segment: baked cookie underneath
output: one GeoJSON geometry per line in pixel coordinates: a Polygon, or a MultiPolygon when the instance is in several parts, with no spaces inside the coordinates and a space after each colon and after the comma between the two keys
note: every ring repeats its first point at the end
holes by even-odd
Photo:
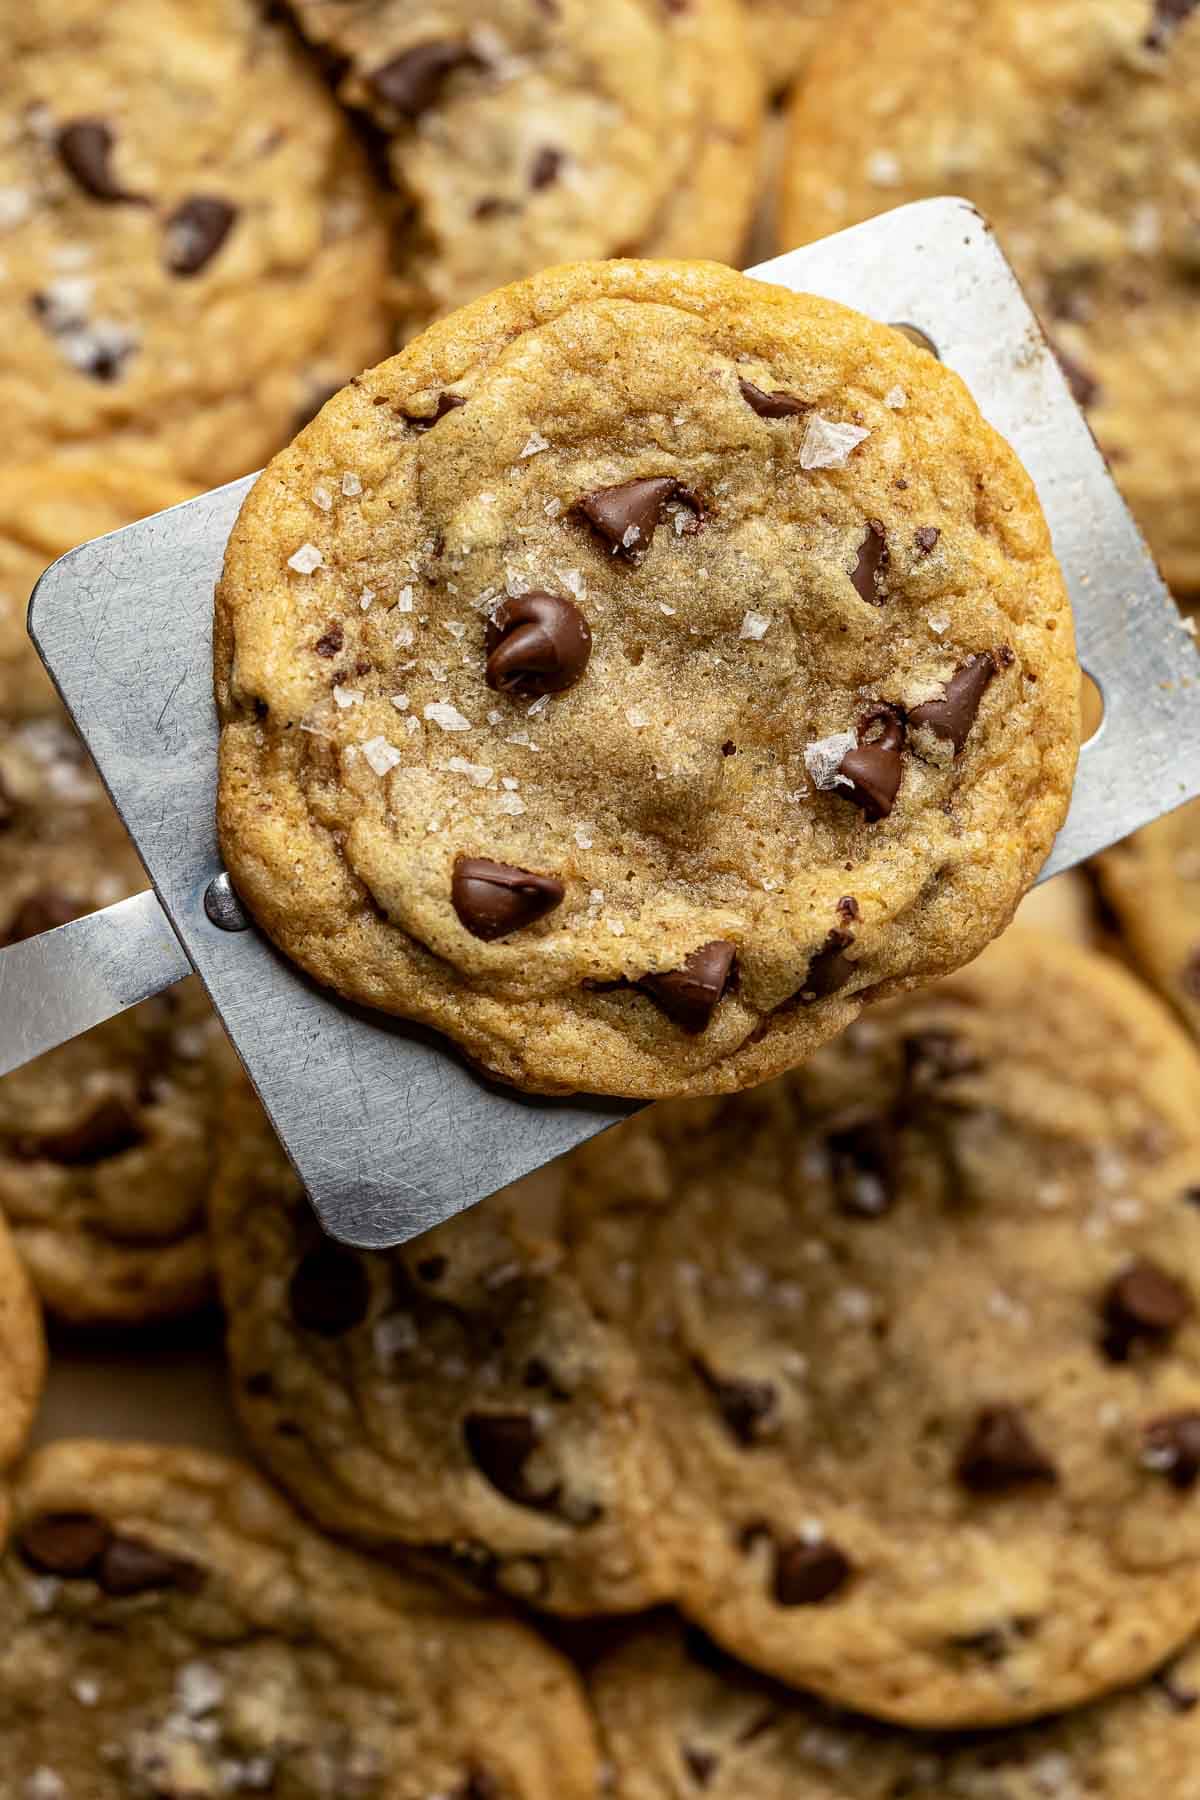
{"type": "Polygon", "coordinates": [[[1125,946],[1140,971],[1200,1038],[1200,800],[1172,812],[1106,852],[1093,865],[1103,894],[1116,919],[1125,946]]]}

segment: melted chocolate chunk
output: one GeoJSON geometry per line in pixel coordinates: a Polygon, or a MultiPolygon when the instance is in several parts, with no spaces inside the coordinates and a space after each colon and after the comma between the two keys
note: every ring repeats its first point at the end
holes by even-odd
{"type": "Polygon", "coordinates": [[[84,915],[89,909],[86,903],[57,888],[44,888],[29,895],[22,901],[11,918],[4,942],[11,945],[61,926],[84,915]]]}
{"type": "Polygon", "coordinates": [[[719,1759],[714,1753],[682,1742],[680,1746],[680,1756],[685,1768],[695,1784],[702,1789],[708,1787],[719,1766],[719,1759]]]}
{"type": "Polygon", "coordinates": [[[562,152],[550,146],[545,146],[538,151],[531,168],[529,180],[532,190],[539,191],[554,184],[557,180],[565,159],[562,152]]]}
{"type": "Polygon", "coordinates": [[[1135,1348],[1157,1348],[1166,1344],[1191,1313],[1192,1301],[1187,1289],[1168,1272],[1148,1258],[1139,1258],[1112,1280],[1103,1297],[1102,1310],[1104,1326],[1102,1345],[1106,1355],[1113,1361],[1125,1362],[1135,1348]]]}
{"type": "Polygon", "coordinates": [[[1144,42],[1146,48],[1158,52],[1167,49],[1174,34],[1186,21],[1195,9],[1200,0],[1154,0],[1153,12],[1144,42]]]}
{"type": "Polygon", "coordinates": [[[739,384],[741,395],[756,414],[766,419],[776,419],[803,415],[812,410],[810,404],[785,391],[764,391],[745,379],[740,379],[739,384]]]}
{"type": "Polygon", "coordinates": [[[859,549],[857,562],[851,578],[854,586],[862,599],[873,605],[882,605],[884,598],[882,587],[889,560],[889,554],[884,527],[877,521],[868,522],[866,535],[859,549]]]}
{"type": "Polygon", "coordinates": [[[17,1547],[26,1562],[41,1572],[69,1578],[85,1576],[97,1565],[112,1537],[111,1529],[105,1521],[92,1514],[81,1512],[42,1513],[25,1522],[17,1532],[17,1547]]]}
{"type": "Polygon", "coordinates": [[[609,545],[613,553],[632,559],[648,549],[668,501],[676,498],[700,512],[697,499],[675,477],[651,477],[592,491],[577,502],[577,508],[600,538],[609,545]]]}
{"type": "Polygon", "coordinates": [[[680,969],[643,976],[637,984],[670,1019],[688,1033],[697,1035],[706,1029],[719,1002],[733,977],[736,966],[736,945],[716,939],[694,951],[680,969]]]}
{"type": "Polygon", "coordinates": [[[92,198],[107,203],[146,203],[145,198],[125,188],[116,177],[111,163],[116,137],[106,120],[95,118],[82,118],[65,123],[56,134],[55,145],[60,161],[79,187],[92,198]]]}
{"type": "Polygon", "coordinates": [[[831,1134],[827,1139],[833,1188],[838,1209],[848,1216],[863,1219],[877,1219],[891,1210],[896,1198],[896,1168],[899,1146],[894,1127],[886,1119],[873,1119],[831,1134]]]}
{"type": "Polygon", "coordinates": [[[480,66],[480,57],[463,41],[430,41],[401,53],[365,77],[369,86],[380,100],[405,119],[414,120],[438,100],[442,86],[451,73],[461,69],[480,66]]]}
{"type": "Polygon", "coordinates": [[[190,277],[201,273],[217,255],[226,241],[238,217],[238,209],[222,196],[197,194],[188,197],[171,213],[166,222],[166,265],[170,272],[181,277],[190,277]]]}
{"type": "Polygon", "coordinates": [[[344,646],[344,634],[342,624],[338,621],[332,621],[323,636],[316,641],[314,648],[317,655],[330,660],[340,654],[344,646]]]}
{"type": "Polygon", "coordinates": [[[905,726],[900,716],[892,707],[878,706],[865,716],[858,728],[859,744],[841,758],[837,772],[849,780],[850,786],[838,784],[835,792],[860,808],[868,822],[877,822],[889,816],[900,786],[903,770],[902,752],[905,744],[905,726]],[[877,735],[865,741],[866,733],[877,727],[877,735]]]}
{"type": "Polygon", "coordinates": [[[1057,1479],[1056,1467],[1035,1442],[1019,1409],[1010,1405],[995,1405],[981,1409],[971,1427],[956,1464],[956,1474],[960,1483],[974,1494],[993,1494],[1036,1483],[1054,1483],[1057,1479]]]}
{"type": "Polygon", "coordinates": [[[1200,1475],[1200,1411],[1180,1411],[1165,1415],[1148,1423],[1143,1431],[1143,1447],[1144,1459],[1148,1466],[1163,1474],[1172,1485],[1181,1490],[1191,1490],[1200,1475]]]}
{"type": "Polygon", "coordinates": [[[750,1448],[764,1435],[764,1429],[777,1408],[778,1394],[773,1383],[726,1377],[714,1373],[700,1358],[693,1358],[693,1368],[712,1396],[729,1430],[739,1443],[750,1448]]]}
{"type": "Polygon", "coordinates": [[[197,1565],[160,1550],[138,1539],[116,1536],[107,1545],[99,1561],[95,1577],[103,1591],[111,1597],[127,1597],[155,1590],[171,1588],[194,1593],[203,1583],[203,1574],[197,1565]]]}
{"type": "Polygon", "coordinates": [[[77,1122],[58,1131],[19,1137],[14,1145],[16,1154],[24,1160],[48,1160],[66,1167],[82,1167],[93,1166],[138,1146],[145,1140],[145,1132],[139,1120],[122,1099],[114,1095],[99,1098],[77,1122]]]}
{"type": "Polygon", "coordinates": [[[938,527],[924,526],[917,529],[914,535],[914,539],[918,549],[924,556],[930,554],[936,546],[941,535],[938,527]]]}
{"type": "Polygon", "coordinates": [[[800,994],[801,1003],[807,1005],[841,990],[853,978],[857,964],[846,957],[845,952],[855,941],[852,932],[835,928],[828,933],[822,946],[811,959],[800,994]]]}
{"type": "Polygon", "coordinates": [[[951,743],[956,757],[963,750],[985,692],[996,672],[996,665],[991,653],[977,653],[969,656],[955,671],[946,684],[942,696],[920,704],[908,714],[911,727],[927,727],[938,737],[951,743]]]}
{"type": "Polygon", "coordinates": [[[555,878],[486,859],[459,856],[454,865],[451,894],[453,907],[464,929],[483,941],[494,941],[535,922],[559,906],[565,896],[565,886],[555,878]]]}
{"type": "Polygon", "coordinates": [[[467,404],[466,396],[444,391],[439,393],[434,412],[426,416],[404,415],[414,431],[420,433],[430,430],[449,413],[467,404]]]}
{"type": "Polygon", "coordinates": [[[289,1311],[294,1322],[300,1329],[328,1337],[339,1336],[359,1325],[367,1315],[370,1299],[369,1277],[361,1259],[351,1250],[328,1240],[316,1245],[303,1256],[293,1272],[288,1289],[289,1311]]]}
{"type": "Polygon", "coordinates": [[[796,1539],[777,1546],[773,1574],[773,1596],[777,1604],[787,1607],[820,1604],[834,1597],[845,1588],[853,1575],[853,1566],[849,1558],[833,1543],[823,1540],[812,1542],[796,1539]]]}
{"type": "Polygon", "coordinates": [[[479,1471],[500,1493],[516,1504],[538,1510],[551,1510],[557,1506],[562,1491],[559,1483],[541,1489],[534,1488],[527,1479],[525,1465],[540,1445],[539,1434],[531,1416],[523,1412],[471,1413],[463,1420],[462,1431],[467,1450],[479,1471]]]}
{"type": "Polygon", "coordinates": [[[588,621],[570,599],[543,591],[531,591],[502,601],[488,622],[486,632],[486,684],[494,689],[527,697],[567,690],[582,677],[591,653],[592,641],[588,621]]]}

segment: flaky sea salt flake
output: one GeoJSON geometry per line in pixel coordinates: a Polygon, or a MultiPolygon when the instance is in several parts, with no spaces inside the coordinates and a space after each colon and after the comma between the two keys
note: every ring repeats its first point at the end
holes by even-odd
{"type": "Polygon", "coordinates": [[[885,405],[894,410],[900,410],[906,407],[908,397],[905,389],[898,384],[890,389],[884,397],[885,405]]]}
{"type": "Polygon", "coordinates": [[[341,491],[344,497],[352,498],[360,496],[364,490],[360,477],[352,471],[345,471],[341,478],[341,491]]]}
{"type": "Polygon", "coordinates": [[[772,622],[768,616],[748,609],[743,616],[739,632],[739,639],[757,641],[763,640],[772,622]]]}
{"type": "Polygon", "coordinates": [[[339,685],[335,685],[333,689],[333,697],[339,709],[345,710],[361,703],[364,697],[362,692],[339,685]]]}
{"type": "Polygon", "coordinates": [[[543,506],[543,511],[546,516],[550,518],[554,518],[558,516],[562,510],[562,502],[557,498],[552,497],[545,502],[543,506]]]}
{"type": "Polygon", "coordinates": [[[659,602],[659,611],[665,616],[670,617],[676,616],[677,609],[674,607],[664,602],[659,602]]]}
{"type": "Polygon", "coordinates": [[[846,754],[857,747],[857,734],[852,731],[833,734],[806,744],[803,754],[805,766],[816,788],[826,791],[841,785],[853,785],[847,778],[839,773],[840,764],[846,754]]]}
{"type": "Polygon", "coordinates": [[[442,621],[445,630],[457,641],[461,640],[465,635],[467,628],[464,622],[454,620],[442,621]]]}
{"type": "Polygon", "coordinates": [[[520,788],[520,783],[519,779],[511,776],[504,776],[502,779],[502,785],[506,790],[515,791],[520,788]]]}
{"type": "Polygon", "coordinates": [[[849,423],[829,420],[819,413],[811,413],[809,417],[799,455],[800,467],[806,471],[823,468],[844,468],[856,447],[871,435],[867,429],[849,423]]]}
{"type": "Polygon", "coordinates": [[[639,729],[649,725],[650,721],[649,715],[639,708],[635,707],[626,708],[625,714],[628,724],[634,729],[639,729]]]}
{"type": "Polygon", "coordinates": [[[535,430],[528,437],[520,453],[522,459],[530,457],[550,448],[550,441],[535,430]]]}
{"type": "Polygon", "coordinates": [[[937,636],[941,636],[949,629],[951,622],[950,616],[945,613],[929,613],[926,621],[931,631],[937,636]]]}
{"type": "Polygon", "coordinates": [[[361,610],[365,611],[369,610],[376,596],[375,590],[368,588],[364,588],[361,592],[359,598],[359,603],[361,610]]]}
{"type": "Polygon", "coordinates": [[[313,489],[311,495],[312,503],[325,512],[331,512],[333,505],[333,496],[328,487],[323,484],[316,484],[313,489]]]}
{"type": "Polygon", "coordinates": [[[397,598],[395,610],[401,613],[412,613],[414,604],[413,595],[413,589],[411,585],[407,585],[400,590],[397,598]]]}
{"type": "Polygon", "coordinates": [[[533,701],[526,710],[526,717],[538,716],[549,708],[550,694],[543,694],[533,701]]]}
{"type": "Polygon", "coordinates": [[[323,554],[316,546],[309,542],[304,542],[287,560],[287,566],[297,573],[309,575],[324,564],[323,554]]]}
{"type": "Polygon", "coordinates": [[[390,696],[392,705],[400,712],[406,712],[409,708],[410,703],[409,696],[405,693],[397,693],[390,696]]]}
{"type": "Polygon", "coordinates": [[[390,772],[402,759],[400,751],[380,734],[362,743],[361,748],[364,757],[375,774],[381,777],[390,772]]]}
{"type": "Polygon", "coordinates": [[[464,775],[474,786],[485,787],[490,783],[494,775],[494,769],[489,766],[473,763],[461,757],[456,756],[449,759],[445,765],[448,771],[464,775]]]}
{"type": "Polygon", "coordinates": [[[578,824],[574,829],[574,838],[577,845],[580,849],[587,850],[593,848],[594,840],[588,827],[578,824]]]}
{"type": "Polygon", "coordinates": [[[502,813],[513,816],[520,816],[526,812],[526,805],[519,795],[511,792],[507,791],[500,794],[498,801],[498,808],[502,813]]]}
{"type": "Polygon", "coordinates": [[[426,704],[424,708],[424,717],[446,731],[454,732],[472,729],[471,722],[446,700],[426,704]]]}

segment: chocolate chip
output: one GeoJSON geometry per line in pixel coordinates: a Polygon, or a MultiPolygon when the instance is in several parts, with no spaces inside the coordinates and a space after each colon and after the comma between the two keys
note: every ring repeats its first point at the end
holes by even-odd
{"type": "Polygon", "coordinates": [[[924,526],[917,529],[914,535],[916,545],[921,552],[926,555],[932,552],[940,539],[940,528],[929,526],[924,526]]]}
{"type": "Polygon", "coordinates": [[[725,740],[721,746],[721,753],[723,758],[728,758],[736,753],[736,744],[731,740],[725,740]]]}
{"type": "Polygon", "coordinates": [[[862,599],[873,605],[882,605],[881,582],[890,559],[884,529],[881,523],[871,520],[859,550],[857,562],[851,578],[854,586],[862,599]]]}
{"type": "Polygon", "coordinates": [[[765,391],[745,379],[740,379],[739,384],[740,393],[756,414],[763,418],[774,419],[803,415],[811,410],[810,404],[785,391],[765,391]]]}
{"type": "Polygon", "coordinates": [[[889,1212],[895,1200],[898,1145],[894,1128],[882,1118],[862,1122],[830,1135],[827,1140],[834,1194],[839,1210],[852,1218],[875,1219],[889,1212]]]}
{"type": "Polygon", "coordinates": [[[1073,398],[1082,409],[1087,410],[1095,404],[1100,395],[1100,385],[1096,378],[1085,366],[1057,344],[1052,344],[1052,348],[1062,370],[1073,398]]]}
{"type": "Polygon", "coordinates": [[[82,118],[65,123],[57,132],[55,144],[60,161],[79,187],[92,198],[105,202],[123,202],[146,203],[143,197],[124,188],[112,169],[112,154],[115,144],[114,132],[106,121],[96,118],[82,118]]]}
{"type": "Polygon", "coordinates": [[[685,1031],[694,1035],[705,1030],[734,973],[736,962],[736,945],[725,941],[715,940],[692,952],[680,969],[642,976],[638,984],[665,1014],[685,1031]]]}
{"type": "Polygon", "coordinates": [[[563,691],[576,683],[584,673],[593,646],[588,622],[572,600],[544,591],[531,591],[503,600],[488,620],[486,635],[487,658],[486,682],[494,689],[527,697],[563,691]]]}
{"type": "Polygon", "coordinates": [[[932,1029],[906,1037],[903,1041],[905,1069],[905,1089],[909,1095],[927,1092],[956,1077],[978,1072],[983,1065],[974,1050],[964,1039],[949,1031],[932,1029]]]}
{"type": "Polygon", "coordinates": [[[1190,1294],[1172,1275],[1148,1258],[1139,1258],[1112,1280],[1103,1297],[1102,1308],[1104,1327],[1103,1348],[1112,1361],[1126,1361],[1135,1346],[1156,1347],[1166,1343],[1193,1310],[1190,1294]]]}
{"type": "Polygon", "coordinates": [[[579,500],[577,508],[614,553],[633,558],[648,548],[667,502],[677,497],[695,506],[696,500],[675,477],[654,477],[640,479],[593,491],[579,500]]]}
{"type": "Polygon", "coordinates": [[[1166,49],[1173,35],[1189,17],[1198,4],[1198,0],[1155,0],[1151,21],[1144,42],[1146,48],[1157,52],[1166,49]]]}
{"type": "Polygon", "coordinates": [[[435,1283],[443,1277],[448,1265],[447,1259],[443,1254],[420,1259],[416,1266],[416,1272],[422,1280],[431,1283],[435,1283]]]}
{"type": "Polygon", "coordinates": [[[852,1562],[835,1544],[821,1540],[814,1542],[796,1539],[777,1546],[773,1577],[773,1596],[778,1605],[787,1607],[818,1604],[832,1598],[846,1586],[854,1572],[852,1562]]]}
{"type": "Polygon", "coordinates": [[[541,190],[553,184],[557,179],[564,161],[563,153],[555,148],[547,146],[541,148],[536,154],[530,173],[530,187],[536,191],[541,190]]]}
{"type": "Polygon", "coordinates": [[[314,648],[317,655],[328,660],[340,654],[344,646],[344,634],[342,624],[332,620],[323,636],[316,641],[314,648]]]}
{"type": "Polygon", "coordinates": [[[855,896],[849,895],[840,897],[836,906],[837,913],[847,924],[857,921],[861,916],[859,904],[855,896]]]}
{"type": "Polygon", "coordinates": [[[39,1571],[65,1577],[82,1577],[95,1567],[110,1542],[112,1533],[106,1522],[92,1514],[81,1512],[61,1512],[36,1515],[22,1526],[17,1535],[17,1545],[25,1561],[39,1571]]]}
{"type": "Polygon", "coordinates": [[[27,1160],[48,1160],[67,1167],[92,1166],[136,1147],[145,1140],[145,1132],[136,1116],[121,1098],[114,1096],[99,1097],[77,1122],[58,1131],[18,1138],[15,1145],[16,1154],[27,1160]]]}
{"type": "Polygon", "coordinates": [[[679,1746],[681,1759],[689,1775],[698,1787],[705,1788],[709,1785],[719,1765],[719,1759],[714,1753],[683,1743],[679,1746]]]}
{"type": "Polygon", "coordinates": [[[774,1383],[725,1377],[714,1373],[700,1358],[693,1358],[693,1368],[713,1398],[732,1435],[745,1447],[750,1447],[762,1437],[764,1426],[776,1409],[779,1398],[774,1383]]]}
{"type": "Polygon", "coordinates": [[[562,902],[566,887],[553,877],[485,859],[459,856],[454,864],[451,892],[453,908],[466,931],[485,941],[497,940],[542,918],[562,902]]]}
{"type": "Polygon", "coordinates": [[[4,942],[11,945],[46,931],[52,930],[83,916],[89,909],[85,902],[73,897],[61,889],[48,887],[32,892],[22,901],[12,916],[4,942]]]}
{"type": "Polygon", "coordinates": [[[466,396],[444,391],[439,394],[434,411],[431,415],[415,416],[407,413],[403,415],[408,421],[415,432],[421,433],[430,430],[449,413],[467,404],[466,396]]]}
{"type": "Polygon", "coordinates": [[[850,787],[839,783],[836,792],[860,808],[868,822],[876,822],[889,816],[901,782],[903,767],[901,754],[905,741],[905,726],[900,716],[892,707],[878,706],[865,716],[858,728],[859,745],[845,754],[838,765],[838,773],[850,780],[850,787]],[[880,729],[875,737],[864,742],[865,734],[877,725],[880,729]]]}
{"type": "Polygon", "coordinates": [[[995,1405],[980,1409],[963,1446],[956,1465],[956,1475],[961,1484],[973,1493],[996,1493],[1035,1483],[1054,1483],[1058,1477],[1054,1465],[1033,1440],[1020,1411],[1011,1405],[995,1405]]]}
{"type": "Polygon", "coordinates": [[[347,1247],[324,1241],[308,1251],[294,1269],[289,1285],[288,1296],[291,1317],[301,1329],[330,1337],[341,1335],[359,1325],[367,1314],[370,1298],[369,1278],[361,1259],[347,1247]]]}
{"type": "Polygon", "coordinates": [[[976,718],[983,695],[996,673],[995,661],[989,653],[974,653],[960,664],[948,681],[941,696],[918,705],[909,714],[910,727],[927,727],[938,737],[952,743],[956,757],[961,752],[976,718]]]}
{"type": "Polygon", "coordinates": [[[1164,1415],[1146,1425],[1143,1434],[1143,1452],[1146,1465],[1165,1475],[1172,1485],[1181,1490],[1187,1490],[1194,1486],[1200,1474],[1200,1411],[1180,1411],[1164,1415]]]}
{"type": "Polygon", "coordinates": [[[378,98],[397,113],[410,120],[415,120],[437,100],[443,84],[450,74],[459,69],[480,66],[480,58],[462,41],[432,41],[414,47],[400,54],[368,75],[367,82],[378,98]]]}
{"type": "Polygon", "coordinates": [[[557,1505],[561,1490],[557,1483],[540,1490],[530,1487],[524,1466],[540,1445],[539,1434],[532,1418],[525,1412],[471,1413],[463,1420],[462,1431],[468,1452],[482,1475],[502,1494],[516,1504],[546,1511],[557,1505]]]}
{"type": "Polygon", "coordinates": [[[137,1539],[118,1536],[112,1538],[101,1555],[96,1578],[103,1591],[111,1597],[127,1597],[154,1590],[173,1588],[188,1592],[195,1592],[203,1582],[202,1572],[195,1564],[162,1551],[137,1539]]]}
{"type": "Polygon", "coordinates": [[[188,277],[201,273],[222,248],[238,217],[238,209],[221,196],[197,194],[188,197],[175,208],[166,221],[166,266],[175,276],[188,277]]]}
{"type": "Polygon", "coordinates": [[[807,1005],[841,990],[855,974],[856,964],[845,956],[845,952],[855,941],[852,932],[834,928],[828,933],[821,948],[811,958],[800,993],[801,1003],[807,1005]]]}

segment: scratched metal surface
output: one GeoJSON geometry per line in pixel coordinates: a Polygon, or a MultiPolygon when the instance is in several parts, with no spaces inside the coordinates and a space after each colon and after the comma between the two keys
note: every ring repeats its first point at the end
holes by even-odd
{"type": "MultiPolygon", "coordinates": [[[[202,895],[219,867],[214,822],[216,724],[210,686],[211,596],[228,533],[251,477],[71,553],[44,576],[31,607],[31,630],[149,869],[160,899],[221,1015],[327,1230],[348,1242],[378,1246],[403,1241],[560,1153],[631,1110],[610,1100],[535,1101],[485,1084],[442,1041],[340,1003],[312,987],[255,932],[221,932],[205,917],[202,895]]],[[[1062,870],[1200,791],[1200,662],[988,229],[964,202],[931,200],[763,265],[755,275],[848,302],[881,319],[916,324],[969,383],[986,416],[1013,442],[1038,486],[1073,593],[1083,663],[1104,693],[1106,721],[1084,752],[1072,810],[1044,874],[1062,870]]]]}

